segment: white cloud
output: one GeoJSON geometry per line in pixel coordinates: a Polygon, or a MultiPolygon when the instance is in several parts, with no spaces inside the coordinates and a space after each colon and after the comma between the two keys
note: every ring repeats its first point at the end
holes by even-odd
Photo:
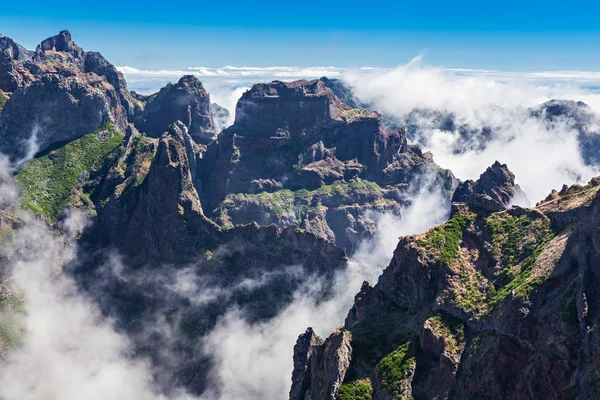
{"type": "Polygon", "coordinates": [[[269,399],[283,399],[288,397],[293,366],[293,347],[299,334],[311,325],[319,335],[326,336],[343,322],[363,281],[369,280],[373,285],[392,257],[400,236],[422,232],[446,219],[449,206],[443,202],[440,191],[431,186],[426,176],[404,196],[411,204],[400,219],[389,215],[374,216],[378,226],[378,232],[372,240],[363,242],[356,253],[351,258],[349,268],[335,277],[333,298],[323,301],[318,295],[323,282],[317,279],[309,279],[295,294],[294,301],[273,319],[263,323],[252,324],[246,321],[242,312],[238,310],[230,310],[219,322],[216,327],[205,339],[206,351],[214,358],[215,364],[210,377],[212,384],[203,399],[235,400],[243,398],[248,400],[269,399]]]}
{"type": "MultiPolygon", "coordinates": [[[[43,223],[24,213],[19,216],[24,222],[9,244],[2,247],[10,263],[1,265],[11,273],[9,281],[13,289],[24,295],[26,312],[10,322],[23,324],[24,334],[20,343],[8,351],[4,359],[0,359],[0,399],[5,400],[43,399],[77,400],[81,399],[96,400],[145,399],[152,400],[167,400],[164,396],[154,391],[151,368],[145,360],[133,356],[133,350],[128,338],[114,330],[112,321],[104,317],[91,300],[81,294],[70,276],[60,272],[63,265],[73,260],[76,255],[76,239],[85,225],[85,219],[79,214],[73,214],[64,224],[63,235],[57,235],[43,223]]],[[[0,164],[0,198],[6,193],[12,194],[14,182],[9,177],[6,162],[0,164]]],[[[183,400],[192,398],[182,393],[177,393],[169,398],[183,400]]]]}
{"type": "Polygon", "coordinates": [[[412,110],[421,109],[436,111],[453,115],[456,127],[464,125],[479,131],[485,127],[491,127],[495,135],[483,150],[466,148],[464,152],[456,153],[461,138],[457,127],[453,132],[441,131],[431,115],[422,114],[417,121],[420,143],[428,150],[432,152],[437,163],[452,170],[460,179],[475,179],[496,160],[507,164],[524,190],[533,201],[539,201],[554,188],[559,188],[564,183],[584,182],[600,173],[599,169],[585,164],[579,149],[578,134],[566,120],[550,124],[532,117],[526,107],[532,107],[554,98],[585,101],[595,113],[600,113],[600,94],[573,82],[554,82],[550,84],[532,78],[579,76],[594,78],[597,73],[579,73],[570,75],[565,73],[501,73],[492,71],[448,70],[426,65],[420,55],[409,63],[387,71],[378,71],[367,74],[349,72],[345,76],[361,100],[371,103],[375,109],[403,120],[412,110]]]}

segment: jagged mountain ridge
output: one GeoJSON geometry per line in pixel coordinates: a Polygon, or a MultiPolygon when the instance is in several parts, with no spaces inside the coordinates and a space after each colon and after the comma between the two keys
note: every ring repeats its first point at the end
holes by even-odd
{"type": "MultiPolygon", "coordinates": [[[[8,245],[21,223],[21,207],[41,216],[47,225],[58,232],[66,228],[71,214],[84,213],[90,221],[78,242],[78,256],[73,264],[63,268],[114,322],[118,330],[131,336],[136,352],[152,359],[158,386],[166,392],[181,385],[196,395],[205,391],[211,362],[198,343],[228,310],[239,307],[250,324],[270,319],[292,301],[294,292],[309,279],[320,277],[325,284],[319,298],[329,298],[334,273],[347,267],[346,251],[352,251],[360,239],[374,235],[376,226],[367,211],[392,211],[400,215],[405,202],[400,194],[421,174],[431,174],[433,183],[447,194],[458,184],[450,172],[437,167],[430,156],[407,144],[403,131],[386,131],[376,113],[345,106],[321,80],[258,84],[239,101],[235,124],[214,139],[214,124],[209,96],[196,78],[188,75],[154,95],[146,96],[128,92],[121,74],[98,53],[85,52],[75,44],[67,30],[45,41],[32,53],[6,39],[2,62],[7,66],[6,92],[8,99],[0,114],[1,147],[19,168],[15,178],[22,191],[20,199],[0,212],[3,245],[8,245]],[[232,195],[280,196],[287,193],[284,213],[278,213],[278,203],[263,209],[262,214],[278,216],[291,213],[305,222],[277,219],[266,221],[248,211],[251,220],[236,220],[233,213],[226,218],[232,195]],[[217,294],[198,304],[171,289],[180,274],[217,294]],[[181,339],[175,344],[161,332],[145,331],[160,322],[181,339]],[[17,129],[24,120],[31,129],[17,129]],[[269,160],[279,163],[276,167],[264,162],[269,160]]],[[[10,275],[10,260],[3,260],[2,272],[10,275]]],[[[20,314],[20,306],[10,306],[7,312],[20,314]]],[[[9,346],[18,345],[18,338],[10,337],[9,346]]]]}
{"type": "MultiPolygon", "coordinates": [[[[600,179],[595,177],[587,186],[575,185],[555,191],[533,209],[515,207],[499,210],[498,204],[506,204],[504,194],[512,186],[510,170],[496,163],[474,183],[464,183],[455,194],[452,213],[448,222],[423,234],[401,238],[390,264],[373,287],[365,281],[342,327],[324,341],[310,329],[300,336],[294,350],[294,370],[290,399],[342,399],[479,398],[502,399],[569,398],[591,399],[598,397],[597,386],[590,383],[599,371],[595,359],[597,336],[596,329],[597,278],[595,271],[599,255],[597,251],[600,179]],[[461,190],[487,187],[500,172],[509,179],[495,180],[496,190],[488,191],[485,204],[478,196],[463,196],[461,190]]],[[[482,195],[486,190],[474,191],[482,195]]]]}
{"type": "MultiPolygon", "coordinates": [[[[452,191],[457,182],[450,172],[442,170],[434,164],[430,154],[423,154],[418,147],[408,145],[403,130],[386,131],[378,114],[348,106],[334,94],[334,89],[347,100],[349,95],[341,85],[327,79],[255,85],[238,103],[235,123],[216,138],[209,96],[195,76],[185,76],[176,84],[170,84],[154,95],[146,96],[128,92],[122,75],[98,53],[85,52],[74,43],[66,30],[40,44],[35,53],[24,50],[8,52],[7,61],[14,71],[37,71],[27,75],[30,80],[14,78],[16,88],[0,118],[0,125],[5,127],[6,146],[0,149],[17,159],[37,150],[40,155],[47,149],[63,144],[111,123],[121,132],[135,128],[145,136],[158,138],[177,120],[184,124],[193,141],[185,145],[194,150],[188,152],[193,183],[201,199],[202,213],[227,227],[255,221],[261,224],[274,223],[281,227],[297,225],[352,252],[360,240],[371,237],[376,229],[372,214],[385,211],[400,215],[405,202],[403,195],[415,176],[426,174],[444,191],[452,191]],[[104,86],[115,89],[128,105],[127,120],[113,118],[124,109],[120,104],[87,101],[87,93],[96,94],[96,88],[89,80],[99,78],[104,86]],[[283,189],[293,191],[292,201],[259,201],[250,206],[244,200],[238,204],[236,194],[271,193],[283,189]],[[63,117],[62,112],[67,106],[60,96],[66,96],[72,104],[77,104],[77,112],[99,116],[95,119],[75,114],[76,124],[63,117]],[[36,102],[34,88],[49,98],[36,109],[22,116],[23,102],[36,102]],[[305,191],[321,190],[326,193],[333,193],[334,201],[322,201],[320,196],[307,197],[305,191]],[[90,58],[101,60],[104,68],[86,69],[90,58]],[[19,131],[23,118],[30,122],[31,130],[19,131]],[[53,88],[68,88],[57,98],[53,88]],[[85,97],[81,98],[73,90],[83,90],[85,97]],[[40,68],[51,60],[52,69],[40,68]],[[348,186],[360,187],[359,194],[354,190],[348,186]],[[69,130],[60,124],[69,122],[69,130]],[[48,130],[45,121],[53,127],[48,130]]],[[[275,198],[290,197],[289,192],[275,193],[275,198]]],[[[153,151],[142,157],[148,160],[153,157],[153,151]]],[[[21,50],[11,39],[5,41],[21,50]]]]}

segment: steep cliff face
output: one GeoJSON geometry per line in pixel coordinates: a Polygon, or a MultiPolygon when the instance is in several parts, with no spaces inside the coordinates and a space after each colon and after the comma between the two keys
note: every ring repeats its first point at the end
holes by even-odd
{"type": "Polygon", "coordinates": [[[192,75],[185,75],[175,84],[169,84],[157,93],[148,98],[144,109],[136,119],[135,126],[141,131],[152,137],[160,137],[164,131],[168,129],[171,124],[177,121],[182,122],[186,127],[190,136],[199,144],[207,144],[216,138],[216,133],[213,121],[210,97],[198,79],[192,75]]]}
{"type": "MultiPolygon", "coordinates": [[[[365,282],[341,330],[351,336],[351,360],[348,369],[338,368],[337,372],[344,376],[344,384],[323,394],[315,394],[314,390],[324,385],[323,371],[311,364],[310,378],[294,379],[290,399],[334,399],[485,398],[496,399],[573,398],[591,399],[598,397],[598,386],[590,381],[600,372],[595,360],[597,343],[595,302],[597,298],[598,222],[600,207],[599,182],[597,178],[585,186],[574,186],[554,193],[533,209],[514,208],[495,211],[481,208],[478,201],[474,204],[456,203],[448,222],[423,234],[401,238],[390,264],[374,287],[365,282]]],[[[337,332],[323,342],[316,337],[309,353],[316,354],[336,340],[337,332]]],[[[490,170],[473,186],[484,187],[490,170]]],[[[300,362],[295,368],[294,377],[300,376],[300,362]]],[[[335,357],[325,361],[325,365],[335,365],[335,357]]]]}
{"type": "Polygon", "coordinates": [[[221,226],[232,226],[254,222],[262,225],[275,224],[280,227],[295,226],[335,243],[349,254],[353,253],[361,242],[366,238],[371,238],[376,232],[376,216],[385,213],[400,217],[407,202],[400,193],[407,191],[407,184],[391,185],[381,189],[375,182],[362,181],[326,185],[312,191],[302,189],[295,191],[284,189],[273,192],[263,192],[256,194],[229,194],[214,212],[213,219],[221,226]]]}
{"type": "Polygon", "coordinates": [[[0,115],[0,151],[9,155],[14,160],[32,156],[35,152],[44,150],[54,143],[72,140],[97,129],[110,121],[124,132],[129,118],[133,116],[136,103],[127,90],[125,81],[120,73],[98,53],[86,52],[74,43],[68,31],[62,31],[57,35],[45,40],[37,47],[35,52],[27,51],[6,36],[0,39],[0,90],[11,95],[0,115]]]}
{"type": "Polygon", "coordinates": [[[269,84],[256,84],[248,91],[242,95],[236,107],[235,126],[245,137],[268,138],[279,135],[302,136],[310,129],[321,121],[325,121],[337,117],[342,109],[348,108],[319,80],[309,81],[302,80],[291,82],[285,82],[275,81],[269,84]]]}
{"type": "Polygon", "coordinates": [[[427,174],[442,191],[450,191],[458,184],[451,173],[436,166],[430,155],[408,144],[403,130],[389,131],[384,129],[379,114],[361,109],[353,109],[339,100],[321,79],[313,81],[279,82],[255,85],[238,101],[235,124],[223,131],[204,153],[199,174],[202,184],[198,189],[206,214],[225,226],[246,222],[251,219],[259,223],[275,223],[281,227],[296,223],[320,236],[333,240],[348,251],[352,251],[357,242],[372,234],[372,221],[368,213],[386,210],[400,215],[403,193],[411,182],[427,174]],[[332,192],[337,194],[335,200],[316,195],[319,191],[326,194],[332,192]],[[362,187],[360,191],[347,190],[353,186],[362,187]]]}
{"type": "MultiPolygon", "coordinates": [[[[202,350],[202,339],[230,309],[240,310],[249,324],[272,318],[294,299],[294,293],[312,277],[319,276],[326,282],[333,282],[333,273],[348,266],[345,252],[332,243],[291,226],[285,229],[251,224],[224,229],[205,217],[194,183],[197,162],[202,150],[192,139],[183,123],[177,121],[158,139],[144,136],[130,125],[124,135],[110,124],[42,154],[25,164],[16,177],[23,190],[17,205],[44,216],[47,222],[58,230],[67,213],[62,210],[76,208],[88,216],[89,227],[81,235],[78,261],[68,268],[79,284],[115,322],[121,331],[130,334],[134,349],[152,360],[157,385],[166,391],[181,385],[197,395],[205,391],[211,360],[202,350]],[[195,288],[188,293],[175,284],[183,278],[195,288]],[[201,293],[208,295],[200,301],[195,298],[201,293]],[[157,323],[166,330],[153,331],[157,323]]],[[[10,326],[11,331],[0,337],[0,352],[10,347],[19,338],[12,333],[24,332],[20,326],[2,320],[1,331],[10,326]]],[[[0,315],[19,319],[17,302],[14,307],[3,304],[14,297],[3,285],[0,289],[0,315]]],[[[18,222],[3,211],[0,215],[0,239],[12,232],[18,222]]],[[[324,285],[321,295],[327,299],[331,288],[324,285]]]]}
{"type": "Polygon", "coordinates": [[[11,93],[20,87],[24,86],[31,82],[35,79],[28,70],[22,64],[26,62],[31,62],[34,53],[26,49],[15,42],[10,38],[5,36],[0,36],[0,90],[7,93],[11,93]]]}

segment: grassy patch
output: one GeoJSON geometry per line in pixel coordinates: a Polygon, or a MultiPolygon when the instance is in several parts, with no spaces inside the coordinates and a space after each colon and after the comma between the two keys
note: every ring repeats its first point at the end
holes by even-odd
{"type": "Polygon", "coordinates": [[[543,246],[539,246],[522,264],[522,272],[514,277],[508,284],[496,289],[489,291],[487,295],[487,309],[486,314],[489,314],[498,304],[511,295],[526,297],[536,288],[542,284],[548,277],[540,277],[532,278],[531,273],[536,260],[539,255],[543,250],[543,246]]]}
{"type": "Polygon", "coordinates": [[[485,279],[484,278],[479,270],[475,274],[464,271],[459,272],[459,278],[465,290],[461,295],[457,297],[456,301],[458,305],[474,314],[476,314],[481,308],[485,306],[485,296],[481,291],[478,284],[485,279]]]}
{"type": "Polygon", "coordinates": [[[380,362],[376,365],[376,370],[383,389],[387,394],[393,398],[397,398],[404,393],[408,383],[407,380],[414,369],[416,364],[416,359],[413,357],[408,357],[407,354],[411,342],[407,342],[396,349],[396,350],[382,358],[380,362]]]}
{"type": "Polygon", "coordinates": [[[372,385],[370,379],[362,379],[341,385],[338,392],[338,400],[372,400],[373,390],[372,385]]]}
{"type": "MultiPolygon", "coordinates": [[[[246,208],[262,213],[266,213],[268,218],[276,219],[282,217],[295,217],[294,224],[299,225],[313,213],[321,213],[328,208],[321,204],[335,196],[342,196],[341,203],[352,204],[352,196],[356,194],[366,194],[383,192],[382,188],[374,182],[360,181],[346,184],[338,184],[326,185],[314,190],[301,189],[294,191],[287,189],[283,189],[273,192],[262,192],[257,194],[243,193],[229,194],[220,205],[217,219],[220,224],[232,223],[231,215],[246,208]]],[[[393,202],[393,200],[383,199],[384,194],[380,195],[372,195],[375,204],[381,204],[386,201],[393,202]]]]}
{"type": "Polygon", "coordinates": [[[381,191],[381,187],[374,182],[366,181],[359,181],[345,184],[338,184],[324,185],[319,188],[313,193],[321,195],[347,195],[351,192],[362,193],[366,193],[377,192],[381,191]]]}
{"type": "Polygon", "coordinates": [[[8,98],[2,90],[0,88],[0,112],[1,112],[4,106],[8,100],[8,98]]]}
{"type": "Polygon", "coordinates": [[[514,265],[531,254],[534,249],[538,247],[541,243],[546,241],[551,234],[550,220],[540,217],[535,218],[527,214],[516,216],[505,212],[493,214],[485,220],[485,224],[492,237],[493,255],[499,266],[506,267],[514,265]]]}
{"type": "Polygon", "coordinates": [[[489,217],[486,221],[486,226],[492,236],[492,242],[493,254],[499,268],[496,273],[497,277],[487,294],[487,314],[502,301],[511,295],[526,297],[546,280],[545,276],[532,278],[531,274],[537,258],[550,240],[554,237],[549,220],[542,217],[535,218],[527,214],[516,216],[506,213],[497,213],[489,217]]]}
{"type": "Polygon", "coordinates": [[[449,265],[457,258],[460,244],[465,229],[475,218],[475,214],[470,214],[464,215],[456,214],[443,225],[434,228],[427,232],[424,238],[417,240],[417,244],[422,247],[429,250],[439,250],[439,260],[444,264],[449,265]]]}
{"type": "Polygon", "coordinates": [[[82,174],[98,164],[122,143],[124,135],[116,130],[115,125],[107,124],[97,131],[83,136],[57,149],[46,153],[26,163],[16,177],[17,181],[22,189],[22,195],[19,201],[22,206],[43,215],[50,221],[54,221],[67,204],[72,190],[76,187],[82,174]]]}

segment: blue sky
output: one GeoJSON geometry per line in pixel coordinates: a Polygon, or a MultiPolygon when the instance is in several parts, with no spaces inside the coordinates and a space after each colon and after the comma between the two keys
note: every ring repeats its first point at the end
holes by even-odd
{"type": "Polygon", "coordinates": [[[364,66],[391,67],[404,63],[423,51],[428,63],[451,68],[476,68],[519,71],[550,70],[600,70],[600,5],[591,1],[507,1],[497,2],[471,1],[456,2],[442,1],[347,1],[336,3],[310,0],[300,1],[237,1],[122,1],[106,0],[101,2],[48,1],[4,2],[0,12],[0,33],[11,37],[31,49],[44,38],[64,29],[69,29],[77,43],[88,50],[101,51],[113,64],[141,68],[184,68],[194,66],[218,67],[228,65],[264,66],[275,65],[356,67],[364,66]]]}

